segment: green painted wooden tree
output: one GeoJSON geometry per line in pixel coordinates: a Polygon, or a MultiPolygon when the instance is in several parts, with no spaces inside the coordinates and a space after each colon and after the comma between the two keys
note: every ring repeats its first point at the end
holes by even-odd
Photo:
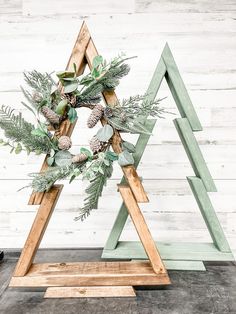
{"type": "MultiPolygon", "coordinates": [[[[193,169],[196,177],[187,177],[190,186],[210,234],[213,242],[211,243],[173,243],[155,242],[167,268],[172,269],[189,269],[204,270],[203,260],[225,260],[229,261],[234,259],[225,236],[207,192],[216,192],[216,187],[207,166],[193,132],[203,130],[193,106],[168,44],[166,44],[147,91],[147,98],[154,101],[164,76],[167,82],[178,109],[181,117],[173,120],[175,126],[193,169]]],[[[140,243],[138,242],[119,241],[119,239],[128,217],[128,213],[124,203],[121,206],[102,254],[102,258],[110,258],[147,259],[147,257],[140,243]]],[[[135,167],[137,168],[150,137],[149,135],[141,134],[136,144],[136,151],[134,155],[135,163],[135,167]]],[[[151,133],[156,123],[156,119],[148,119],[145,116],[145,123],[151,133]]],[[[121,183],[124,183],[125,179],[123,177],[121,183]]]]}

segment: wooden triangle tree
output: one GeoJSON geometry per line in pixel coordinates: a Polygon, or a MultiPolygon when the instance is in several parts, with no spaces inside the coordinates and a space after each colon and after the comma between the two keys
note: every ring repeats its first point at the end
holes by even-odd
{"type": "MultiPolygon", "coordinates": [[[[203,130],[195,111],[168,44],[166,44],[147,91],[148,99],[154,100],[164,77],[167,82],[180,114],[181,118],[174,119],[174,124],[196,176],[187,177],[190,186],[198,205],[212,239],[214,243],[171,243],[155,242],[167,268],[172,269],[186,269],[205,270],[202,260],[234,260],[233,256],[225,236],[215,212],[207,192],[216,192],[216,187],[207,166],[196,140],[193,132],[203,130]]],[[[146,255],[139,243],[135,242],[119,241],[119,239],[128,217],[128,212],[124,202],[119,211],[106,244],[102,256],[105,258],[116,258],[145,259],[146,255]]],[[[136,153],[134,154],[135,164],[135,169],[138,166],[150,137],[141,133],[136,144],[136,153]]],[[[156,123],[156,119],[146,119],[146,125],[151,133],[156,123]]],[[[124,182],[124,177],[121,182],[124,182]]]]}
{"type": "MultiPolygon", "coordinates": [[[[40,205],[34,221],[10,282],[10,287],[49,287],[46,293],[46,297],[116,296],[135,296],[132,285],[162,285],[169,284],[170,282],[167,272],[138,205],[138,202],[148,202],[148,199],[134,166],[126,166],[122,168],[125,180],[117,187],[120,193],[137,231],[146,253],[150,262],[101,262],[55,263],[51,263],[37,264],[33,263],[34,258],[64,185],[54,185],[48,192],[40,193],[32,193],[29,202],[32,205],[40,205]]],[[[73,65],[75,62],[78,75],[82,74],[87,63],[91,69],[93,58],[98,55],[97,51],[85,22],[83,23],[68,63],[66,69],[73,70],[73,65]]],[[[76,122],[72,124],[67,120],[60,125],[60,135],[64,135],[71,136],[76,122]]],[[[121,153],[121,138],[119,132],[116,132],[112,139],[112,144],[113,150],[117,153],[121,153]]],[[[116,93],[113,91],[103,93],[105,102],[114,105],[117,101],[116,93]]],[[[46,157],[41,169],[41,172],[47,168],[46,157]]],[[[107,123],[102,119],[102,124],[107,123]]]]}

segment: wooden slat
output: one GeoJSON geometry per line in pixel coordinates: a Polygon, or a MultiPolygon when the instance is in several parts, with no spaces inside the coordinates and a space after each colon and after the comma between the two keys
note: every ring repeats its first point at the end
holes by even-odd
{"type": "Polygon", "coordinates": [[[45,193],[40,206],[37,213],[34,221],[19,259],[14,272],[14,276],[24,276],[27,272],[31,265],[34,257],[39,246],[53,211],[62,189],[63,185],[54,185],[49,191],[45,193]]]}
{"type": "Polygon", "coordinates": [[[223,231],[212,204],[202,180],[202,179],[195,177],[187,177],[189,184],[197,202],[200,210],[210,234],[213,241],[220,251],[225,252],[231,252],[229,245],[223,231]]]}
{"type": "Polygon", "coordinates": [[[91,262],[69,263],[55,263],[33,264],[26,275],[22,277],[12,277],[9,287],[50,287],[63,286],[67,287],[76,286],[124,286],[147,285],[165,285],[170,283],[167,273],[161,273],[157,275],[154,271],[150,263],[151,262],[91,262]]]}
{"type": "MultiPolygon", "coordinates": [[[[212,243],[183,242],[165,242],[157,241],[155,243],[158,248],[161,257],[163,261],[170,260],[176,261],[178,260],[189,261],[193,260],[198,261],[235,261],[233,254],[230,252],[222,252],[218,250],[216,246],[212,243]]],[[[108,259],[147,259],[147,255],[141,243],[136,241],[119,241],[115,250],[104,250],[102,257],[108,259]]]]}
{"type": "Polygon", "coordinates": [[[167,270],[180,270],[185,271],[183,270],[199,271],[206,271],[206,269],[203,262],[201,261],[196,261],[174,260],[163,260],[164,264],[167,270]]]}
{"type": "MultiPolygon", "coordinates": [[[[80,31],[74,46],[70,57],[66,67],[66,70],[73,70],[73,65],[75,62],[77,71],[77,75],[81,75],[82,74],[84,70],[86,65],[85,58],[85,50],[89,42],[90,38],[90,34],[88,30],[87,26],[84,22],[81,27],[80,31]]],[[[67,120],[63,121],[61,125],[60,126],[60,134],[63,135],[71,136],[72,133],[76,124],[76,120],[73,124],[67,119],[67,120]]],[[[44,194],[45,193],[33,192],[30,197],[28,204],[31,205],[40,205],[42,201],[44,194]]],[[[46,156],[44,160],[43,164],[40,170],[40,172],[42,172],[46,170],[48,166],[46,161],[48,156],[46,156]]]]}
{"type": "Polygon", "coordinates": [[[134,297],[137,295],[136,294],[133,287],[131,286],[95,286],[93,287],[51,287],[47,288],[44,298],[83,298],[104,297],[134,297]]]}
{"type": "Polygon", "coordinates": [[[206,190],[210,192],[214,192],[217,191],[216,187],[208,168],[205,161],[198,144],[190,126],[189,122],[187,118],[176,118],[178,119],[174,119],[174,124],[181,140],[188,157],[196,176],[200,177],[205,186],[206,190]]]}
{"type": "MultiPolygon", "coordinates": [[[[148,198],[144,190],[143,186],[135,169],[133,165],[128,166],[122,167],[123,172],[126,179],[137,201],[141,203],[148,202],[148,198]]],[[[97,50],[93,42],[92,38],[91,38],[87,47],[85,55],[89,66],[91,69],[92,65],[93,60],[98,54],[97,50]]],[[[116,131],[113,137],[112,138],[112,147],[114,151],[118,154],[122,152],[122,150],[121,146],[122,140],[120,134],[116,131]]],[[[116,95],[114,91],[110,91],[108,92],[104,92],[103,95],[106,102],[110,105],[116,104],[118,100],[116,95]]],[[[102,124],[107,123],[103,120],[101,120],[102,124]]]]}
{"type": "Polygon", "coordinates": [[[166,75],[166,79],[176,104],[182,117],[186,117],[189,121],[190,124],[193,131],[201,131],[202,127],[194,108],[184,83],[180,74],[177,66],[168,44],[166,44],[162,53],[161,59],[162,58],[165,64],[167,70],[166,75]]]}
{"type": "Polygon", "coordinates": [[[158,274],[159,273],[164,273],[166,272],[165,268],[158,251],[156,247],[152,237],[146,223],[141,211],[132,193],[131,189],[127,186],[123,185],[119,185],[118,187],[124,202],[128,210],[130,216],[133,222],[138,234],[144,248],[152,266],[154,271],[158,274]]]}
{"type": "MultiPolygon", "coordinates": [[[[123,202],[120,208],[111,230],[108,238],[104,248],[106,251],[106,249],[110,250],[115,248],[117,244],[128,217],[128,212],[124,202],[123,202]]],[[[140,162],[146,146],[148,142],[151,135],[144,134],[140,134],[136,144],[135,147],[135,153],[133,154],[134,160],[134,167],[137,168],[140,162]]],[[[145,126],[151,134],[153,130],[156,123],[156,119],[149,119],[145,121],[145,126]]],[[[124,184],[125,182],[125,177],[123,177],[120,183],[120,184],[124,184]]],[[[150,95],[149,92],[148,95],[150,95]]],[[[155,95],[152,96],[155,97],[155,95]]]]}

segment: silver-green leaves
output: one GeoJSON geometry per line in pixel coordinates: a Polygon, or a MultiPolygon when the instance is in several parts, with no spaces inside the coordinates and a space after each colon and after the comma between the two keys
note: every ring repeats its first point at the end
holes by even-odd
{"type": "Polygon", "coordinates": [[[119,154],[118,157],[118,162],[120,166],[125,166],[134,164],[134,159],[132,155],[133,154],[131,154],[126,150],[125,150],[119,154]]]}
{"type": "Polygon", "coordinates": [[[128,152],[133,153],[135,152],[135,147],[132,143],[125,141],[122,143],[122,148],[123,150],[127,150],[128,152]]]}
{"type": "Polygon", "coordinates": [[[55,160],[55,164],[58,166],[64,166],[71,165],[72,163],[72,156],[70,152],[68,151],[59,151],[55,154],[54,158],[55,160]]]}
{"type": "Polygon", "coordinates": [[[96,136],[99,140],[103,142],[107,142],[113,135],[114,132],[112,127],[109,125],[107,124],[105,125],[100,129],[98,131],[96,135],[96,136]]]}

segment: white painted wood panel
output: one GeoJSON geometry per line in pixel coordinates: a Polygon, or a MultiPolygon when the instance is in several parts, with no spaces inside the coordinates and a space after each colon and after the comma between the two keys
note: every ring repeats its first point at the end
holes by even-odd
{"type": "MultiPolygon", "coordinates": [[[[227,0],[216,1],[213,6],[210,0],[193,1],[145,0],[111,1],[105,0],[94,1],[68,0],[46,1],[26,0],[0,0],[0,103],[9,104],[21,111],[27,118],[33,119],[21,106],[22,97],[19,86],[23,84],[22,71],[36,69],[50,72],[64,68],[83,19],[87,22],[99,52],[109,59],[121,51],[126,51],[129,56],[138,54],[138,58],[131,61],[132,71],[121,83],[117,90],[120,98],[145,92],[165,43],[169,43],[204,130],[195,134],[217,186],[219,192],[210,194],[211,199],[234,252],[236,252],[236,63],[236,2],[227,0]]],[[[139,173],[143,178],[145,188],[149,195],[150,203],[141,206],[155,238],[161,240],[170,240],[209,241],[209,236],[185,177],[193,173],[172,122],[173,118],[179,116],[175,105],[166,83],[164,81],[157,97],[168,97],[162,104],[165,108],[177,114],[158,122],[140,165],[139,173]]],[[[105,190],[99,208],[83,223],[73,221],[78,209],[82,204],[86,184],[78,180],[69,185],[67,181],[42,245],[44,247],[91,247],[104,245],[121,202],[116,186],[122,174],[119,168],[115,167],[114,175],[105,190]]],[[[38,206],[27,206],[30,189],[16,191],[30,182],[26,173],[38,171],[43,157],[21,155],[17,156],[9,155],[8,150],[4,147],[0,152],[0,247],[22,247],[38,206]]],[[[96,129],[86,130],[86,120],[89,112],[84,110],[79,113],[79,121],[72,138],[75,153],[81,145],[86,145],[96,129]]],[[[128,221],[122,239],[138,239],[132,224],[128,221]]],[[[136,136],[126,135],[127,140],[135,141],[136,136]]]]}

